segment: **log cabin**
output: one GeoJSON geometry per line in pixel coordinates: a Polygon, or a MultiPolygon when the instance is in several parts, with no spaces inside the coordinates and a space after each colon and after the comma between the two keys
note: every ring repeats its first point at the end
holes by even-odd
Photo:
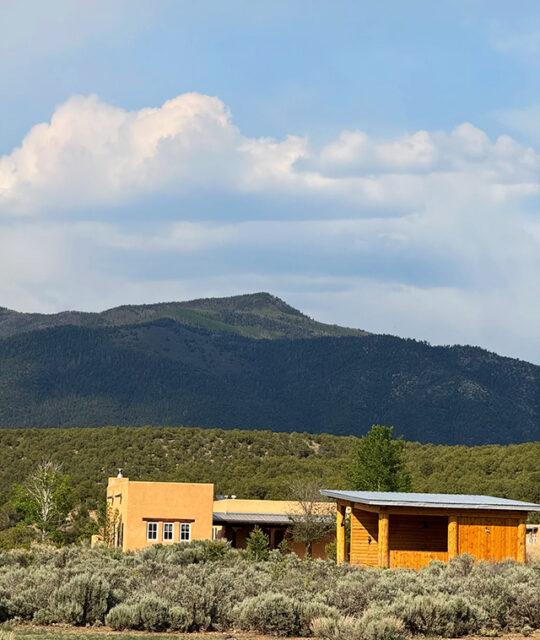
{"type": "Polygon", "coordinates": [[[397,567],[418,569],[434,560],[446,561],[458,555],[467,553],[479,560],[501,561],[509,557],[523,563],[526,559],[526,524],[528,512],[540,510],[537,504],[486,496],[468,495],[322,490],[321,494],[334,499],[337,503],[336,532],[337,561],[377,568],[397,567]],[[346,516],[350,516],[350,545],[346,544],[346,516]]]}

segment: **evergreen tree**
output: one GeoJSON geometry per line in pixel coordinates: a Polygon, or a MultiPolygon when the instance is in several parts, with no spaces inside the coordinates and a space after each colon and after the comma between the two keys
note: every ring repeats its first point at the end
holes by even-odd
{"type": "Polygon", "coordinates": [[[353,463],[349,470],[349,477],[352,488],[356,490],[391,491],[411,491],[411,477],[405,470],[403,458],[405,444],[402,438],[393,439],[393,428],[381,425],[373,425],[370,432],[361,438],[357,443],[353,463]]]}
{"type": "Polygon", "coordinates": [[[247,551],[249,559],[256,562],[262,561],[268,559],[269,553],[269,537],[256,525],[249,535],[247,541],[247,551]]]}

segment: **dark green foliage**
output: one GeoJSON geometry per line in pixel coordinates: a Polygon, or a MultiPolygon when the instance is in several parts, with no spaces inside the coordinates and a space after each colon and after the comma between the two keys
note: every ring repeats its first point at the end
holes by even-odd
{"type": "Polygon", "coordinates": [[[269,540],[268,535],[263,532],[258,526],[255,526],[248,536],[247,543],[247,553],[250,560],[257,562],[267,560],[269,555],[269,540]]]}
{"type": "Polygon", "coordinates": [[[361,438],[356,444],[354,455],[354,461],[349,470],[350,486],[356,490],[391,491],[410,491],[412,487],[411,477],[404,467],[403,455],[405,444],[402,438],[393,439],[393,427],[378,425],[373,425],[370,432],[361,438]]]}
{"type": "MultiPolygon", "coordinates": [[[[243,498],[291,499],[290,484],[293,479],[316,481],[321,488],[351,489],[346,473],[353,460],[356,438],[324,435],[273,433],[268,431],[212,430],[189,428],[127,428],[107,427],[95,429],[0,430],[0,450],[3,454],[0,469],[0,511],[7,515],[0,519],[0,549],[28,545],[35,537],[35,531],[17,522],[11,508],[13,482],[22,483],[41,461],[44,451],[55,460],[62,460],[65,473],[71,478],[73,503],[78,512],[63,533],[66,542],[74,541],[96,532],[97,524],[88,519],[88,509],[95,510],[103,504],[107,477],[116,474],[116,467],[121,466],[132,480],[214,482],[216,494],[235,494],[243,498]]],[[[406,470],[411,474],[413,491],[485,494],[540,503],[540,473],[537,462],[540,457],[540,443],[507,446],[453,447],[405,443],[404,456],[406,470]]]]}
{"type": "Polygon", "coordinates": [[[0,427],[54,427],[159,424],[230,428],[249,428],[363,435],[373,423],[391,424],[408,440],[455,444],[511,443],[540,439],[540,367],[470,347],[432,347],[426,343],[382,335],[366,335],[362,332],[317,323],[267,293],[228,299],[119,308],[100,314],[67,313],[48,316],[1,311],[0,320],[0,372],[0,427]]]}

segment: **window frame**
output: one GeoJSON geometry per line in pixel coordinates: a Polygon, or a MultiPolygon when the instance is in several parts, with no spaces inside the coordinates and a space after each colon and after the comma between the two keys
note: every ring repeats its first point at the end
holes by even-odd
{"type": "Polygon", "coordinates": [[[191,523],[180,522],[179,533],[179,541],[182,542],[190,542],[191,540],[191,523]],[[183,538],[183,533],[186,529],[187,527],[187,538],[183,538]]]}
{"type": "Polygon", "coordinates": [[[149,521],[145,524],[147,524],[146,530],[147,536],[147,541],[152,542],[157,542],[158,540],[159,528],[159,523],[156,521],[149,521]],[[155,525],[155,537],[150,537],[150,530],[152,525],[155,525]]]}
{"type": "Polygon", "coordinates": [[[173,522],[163,522],[162,527],[162,541],[165,542],[174,542],[174,537],[175,523],[173,522]],[[169,528],[170,526],[170,537],[166,537],[166,532],[169,528]]]}

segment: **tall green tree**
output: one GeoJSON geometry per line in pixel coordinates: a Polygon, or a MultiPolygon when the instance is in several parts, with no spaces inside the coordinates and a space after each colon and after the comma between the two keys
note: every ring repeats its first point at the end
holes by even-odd
{"type": "Polygon", "coordinates": [[[269,556],[269,548],[270,544],[268,535],[261,530],[256,524],[247,539],[247,554],[249,559],[256,562],[267,560],[269,556]]]}
{"type": "Polygon", "coordinates": [[[373,425],[370,431],[358,441],[354,455],[354,460],[349,470],[349,478],[352,488],[356,490],[391,491],[411,491],[411,478],[404,468],[403,456],[405,444],[402,438],[393,439],[393,427],[378,425],[373,425]]]}
{"type": "Polygon", "coordinates": [[[14,485],[14,496],[13,505],[16,511],[22,516],[25,525],[34,525],[40,532],[42,541],[50,540],[58,541],[62,538],[60,527],[64,524],[71,507],[71,489],[69,477],[61,472],[60,466],[55,462],[45,459],[27,478],[23,483],[14,485]]]}

